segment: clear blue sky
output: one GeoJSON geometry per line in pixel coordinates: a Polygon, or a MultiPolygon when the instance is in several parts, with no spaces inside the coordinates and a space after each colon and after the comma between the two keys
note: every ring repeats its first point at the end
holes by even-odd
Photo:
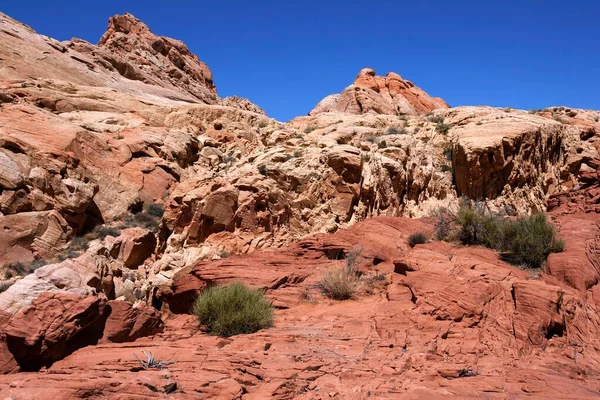
{"type": "Polygon", "coordinates": [[[149,25],[155,33],[183,40],[212,70],[219,95],[223,97],[236,94],[248,98],[264,108],[270,116],[283,121],[307,113],[323,96],[338,92],[351,83],[360,69],[368,65],[381,74],[394,70],[435,96],[440,96],[452,105],[488,105],[529,109],[557,105],[600,109],[600,0],[469,0],[355,1],[351,0],[255,1],[194,1],[110,0],[90,1],[4,0],[0,6],[1,11],[31,26],[38,32],[62,40],[78,37],[96,43],[106,28],[108,16],[129,11],[149,25]]]}

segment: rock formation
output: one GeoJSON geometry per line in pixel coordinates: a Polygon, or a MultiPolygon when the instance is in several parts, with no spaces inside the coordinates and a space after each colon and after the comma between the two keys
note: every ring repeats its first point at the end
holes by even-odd
{"type": "Polygon", "coordinates": [[[147,398],[175,394],[180,398],[361,398],[523,396],[592,398],[598,395],[600,267],[598,263],[600,147],[596,135],[600,127],[598,111],[554,107],[533,112],[485,107],[451,107],[392,72],[383,78],[364,68],[350,87],[321,101],[310,114],[284,124],[269,118],[260,107],[241,97],[220,98],[209,68],[180,41],[159,36],[130,14],[114,16],[97,46],[78,39],[59,43],[0,13],[0,372],[0,396],[15,398],[71,398],[147,398]],[[439,240],[409,248],[407,237],[420,230],[433,239],[434,221],[430,216],[441,207],[455,207],[461,195],[477,200],[490,209],[514,215],[547,210],[567,243],[565,252],[551,255],[542,271],[523,270],[503,262],[495,251],[472,247],[458,248],[439,240]],[[274,328],[254,334],[222,339],[207,335],[189,313],[194,298],[206,287],[236,280],[264,290],[276,308],[274,328]],[[325,272],[342,264],[349,253],[359,254],[357,265],[366,283],[357,299],[341,302],[325,299],[315,287],[325,272]],[[177,362],[164,371],[144,370],[134,356],[144,350],[177,362]]]}
{"type": "Polygon", "coordinates": [[[353,84],[344,89],[340,94],[329,95],[319,102],[308,115],[314,115],[325,112],[341,112],[351,114],[364,114],[369,113],[393,115],[422,115],[437,109],[448,109],[448,104],[440,98],[433,98],[411,82],[404,79],[399,75],[393,72],[388,73],[385,77],[377,76],[374,70],[370,68],[365,68],[360,71],[353,84]]]}

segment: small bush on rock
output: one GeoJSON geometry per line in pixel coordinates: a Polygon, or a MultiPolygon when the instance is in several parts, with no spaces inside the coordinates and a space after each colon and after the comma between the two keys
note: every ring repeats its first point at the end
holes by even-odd
{"type": "Polygon", "coordinates": [[[410,235],[408,239],[408,243],[411,248],[412,248],[418,244],[425,244],[427,241],[427,237],[425,233],[421,232],[417,232],[410,235]]]}
{"type": "Polygon", "coordinates": [[[514,219],[505,218],[500,214],[487,211],[482,203],[471,204],[467,201],[462,201],[455,215],[448,211],[440,213],[438,217],[437,238],[441,240],[448,240],[455,238],[465,245],[481,245],[501,251],[504,259],[516,265],[524,265],[535,268],[542,266],[550,253],[560,252],[564,251],[565,242],[557,236],[556,230],[544,214],[539,213],[514,219]]]}
{"type": "Polygon", "coordinates": [[[361,278],[359,272],[353,267],[346,266],[342,268],[332,270],[326,273],[319,282],[319,288],[324,295],[335,300],[346,300],[354,297],[361,285],[361,278]]]}
{"type": "Polygon", "coordinates": [[[193,313],[198,317],[201,324],[205,325],[209,332],[216,335],[227,337],[239,334],[253,333],[273,325],[273,315],[271,303],[265,299],[262,291],[250,289],[240,283],[233,283],[225,286],[209,288],[199,295],[193,306],[193,313]]]}

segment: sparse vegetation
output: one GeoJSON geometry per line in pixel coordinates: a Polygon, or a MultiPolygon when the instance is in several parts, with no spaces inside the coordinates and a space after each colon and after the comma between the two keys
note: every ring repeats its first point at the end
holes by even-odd
{"type": "Polygon", "coordinates": [[[227,337],[239,334],[252,333],[273,326],[273,315],[271,303],[265,299],[263,291],[249,289],[241,283],[237,282],[224,286],[212,287],[201,293],[194,303],[193,312],[199,319],[200,323],[204,325],[211,334],[227,337]]]}
{"type": "Polygon", "coordinates": [[[403,127],[397,128],[399,127],[388,127],[385,132],[386,135],[404,135],[407,133],[405,128],[403,127]]]}
{"type": "Polygon", "coordinates": [[[564,122],[560,115],[553,115],[553,119],[558,122],[563,123],[564,123],[564,122]]]}
{"type": "Polygon", "coordinates": [[[329,271],[320,279],[319,287],[323,295],[335,300],[346,300],[353,297],[362,285],[360,275],[356,268],[347,266],[329,271]]]}
{"type": "Polygon", "coordinates": [[[92,240],[97,239],[104,240],[108,236],[116,237],[120,235],[120,231],[113,227],[105,225],[97,225],[92,231],[85,235],[88,240],[92,240]]]}
{"type": "Polygon", "coordinates": [[[269,122],[266,120],[261,120],[259,124],[259,128],[264,128],[268,126],[269,122]]]}
{"type": "Polygon", "coordinates": [[[169,365],[177,363],[170,360],[164,361],[156,359],[152,353],[142,350],[142,353],[146,356],[147,360],[145,361],[139,358],[136,353],[133,353],[135,358],[140,362],[141,366],[145,369],[162,369],[169,365]]]}
{"type": "Polygon", "coordinates": [[[268,171],[267,168],[268,167],[264,164],[262,164],[258,166],[258,171],[261,175],[266,176],[268,171]]]}
{"type": "Polygon", "coordinates": [[[539,213],[528,216],[522,216],[516,219],[509,219],[498,213],[494,213],[487,210],[482,203],[471,204],[468,200],[462,202],[455,215],[446,210],[438,215],[438,220],[436,237],[441,240],[451,240],[456,239],[465,245],[480,245],[500,251],[504,259],[516,265],[524,265],[536,268],[542,266],[550,253],[560,252],[564,250],[565,242],[558,237],[555,229],[544,214],[539,213]]]}
{"type": "Polygon", "coordinates": [[[160,223],[160,219],[146,211],[142,211],[135,214],[129,216],[125,221],[125,227],[139,227],[147,229],[153,232],[157,232],[160,223]]]}
{"type": "Polygon", "coordinates": [[[162,218],[163,215],[165,210],[163,205],[155,203],[152,203],[147,206],[147,213],[157,218],[162,218]]]}
{"type": "Polygon", "coordinates": [[[1,293],[5,292],[9,288],[15,283],[12,281],[0,281],[0,293],[1,293]]]}
{"type": "Polygon", "coordinates": [[[452,126],[451,124],[446,124],[442,122],[438,122],[436,126],[436,130],[437,132],[442,134],[446,134],[452,126]]]}
{"type": "Polygon", "coordinates": [[[436,116],[428,114],[428,120],[433,123],[439,124],[443,124],[445,119],[443,116],[436,116]]]}
{"type": "Polygon", "coordinates": [[[427,236],[425,233],[421,232],[418,232],[411,234],[408,239],[408,243],[411,248],[412,248],[418,244],[425,244],[427,241],[427,236]]]}
{"type": "Polygon", "coordinates": [[[308,134],[310,133],[316,129],[317,129],[317,128],[313,126],[309,126],[305,128],[304,133],[308,134]]]}
{"type": "Polygon", "coordinates": [[[529,113],[532,114],[537,114],[542,112],[544,110],[540,109],[533,109],[529,110],[529,113]]]}

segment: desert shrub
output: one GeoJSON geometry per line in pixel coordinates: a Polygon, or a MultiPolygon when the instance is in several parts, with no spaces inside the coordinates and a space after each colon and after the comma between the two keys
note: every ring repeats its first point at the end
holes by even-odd
{"type": "Polygon", "coordinates": [[[269,122],[266,120],[261,120],[259,124],[259,128],[264,128],[268,126],[269,122]]]}
{"type": "Polygon", "coordinates": [[[46,265],[47,265],[47,261],[43,259],[39,259],[32,261],[32,263],[30,265],[30,271],[33,272],[42,267],[46,265]]]}
{"type": "Polygon", "coordinates": [[[266,176],[268,171],[266,165],[263,164],[258,166],[258,170],[261,175],[266,176]]]}
{"type": "Polygon", "coordinates": [[[12,281],[0,281],[0,293],[5,292],[9,288],[15,283],[12,281]]]}
{"type": "Polygon", "coordinates": [[[448,161],[452,161],[452,152],[453,148],[451,143],[447,143],[449,144],[446,144],[443,151],[444,155],[444,156],[448,161]]]}
{"type": "Polygon", "coordinates": [[[198,317],[201,324],[205,325],[209,332],[216,335],[227,337],[239,334],[253,333],[265,328],[271,327],[273,323],[272,304],[266,300],[262,291],[250,289],[238,282],[219,287],[212,287],[204,291],[196,300],[193,307],[193,313],[198,317]]]}
{"type": "Polygon", "coordinates": [[[451,172],[452,170],[452,166],[447,164],[442,164],[440,167],[441,171],[444,172],[451,172]]]}
{"type": "Polygon", "coordinates": [[[564,240],[558,238],[555,228],[547,219],[545,214],[538,213],[533,215],[519,218],[506,224],[504,230],[504,240],[500,249],[506,252],[505,256],[509,261],[528,265],[532,267],[538,267],[542,265],[550,253],[560,252],[564,251],[565,244],[564,240]]]}
{"type": "Polygon", "coordinates": [[[346,300],[354,297],[361,285],[361,278],[359,272],[353,267],[345,266],[345,267],[334,269],[326,273],[321,279],[318,285],[323,295],[335,300],[346,300]]]}
{"type": "Polygon", "coordinates": [[[152,203],[147,206],[147,213],[157,218],[161,218],[164,214],[165,210],[163,205],[155,203],[152,203]]]}
{"type": "Polygon", "coordinates": [[[557,121],[557,122],[564,123],[563,118],[562,120],[561,116],[557,115],[555,115],[554,114],[553,119],[557,121]]]}
{"type": "Polygon", "coordinates": [[[317,128],[313,126],[307,126],[309,127],[305,128],[304,133],[308,134],[315,130],[317,128]]]}
{"type": "Polygon", "coordinates": [[[463,201],[456,215],[456,221],[460,227],[458,238],[464,245],[482,245],[492,248],[497,248],[501,245],[503,234],[503,219],[497,214],[487,212],[482,204],[477,203],[473,206],[463,201]]]}
{"type": "Polygon", "coordinates": [[[446,134],[452,126],[453,125],[442,123],[444,122],[441,122],[436,125],[436,131],[443,134],[446,134]]]}
{"type": "Polygon", "coordinates": [[[97,225],[92,231],[84,236],[89,240],[99,239],[102,240],[109,236],[116,237],[120,235],[120,231],[116,228],[104,225],[97,225]]]}
{"type": "Polygon", "coordinates": [[[381,140],[378,144],[378,148],[380,149],[387,148],[388,146],[386,141],[385,140],[381,140]]]}
{"type": "Polygon", "coordinates": [[[564,250],[565,242],[557,236],[555,228],[547,219],[546,215],[540,213],[513,219],[505,218],[499,213],[488,212],[482,204],[463,201],[455,215],[448,212],[442,213],[438,216],[438,223],[436,229],[436,238],[444,240],[455,237],[465,245],[481,245],[501,251],[504,259],[514,264],[535,267],[541,267],[550,253],[560,252],[564,250]],[[453,234],[453,227],[457,227],[457,231],[453,234]]]}
{"type": "Polygon", "coordinates": [[[405,128],[403,127],[399,128],[395,127],[388,127],[385,132],[386,135],[405,135],[407,132],[405,128]]]}
{"type": "Polygon", "coordinates": [[[345,257],[345,260],[347,268],[355,269],[361,261],[362,259],[362,251],[363,251],[362,247],[358,247],[350,250],[345,257]]]}
{"type": "Polygon", "coordinates": [[[428,118],[429,121],[433,123],[439,124],[443,124],[445,119],[443,116],[439,116],[429,115],[428,118]]]}
{"type": "Polygon", "coordinates": [[[11,277],[15,275],[15,274],[21,276],[27,273],[29,273],[29,269],[24,263],[20,262],[13,262],[7,266],[6,276],[11,277]]]}
{"type": "Polygon", "coordinates": [[[71,241],[69,245],[69,250],[74,251],[83,251],[87,250],[89,245],[89,241],[88,239],[84,237],[76,236],[71,241]]]}
{"type": "Polygon", "coordinates": [[[408,239],[408,243],[411,248],[412,248],[418,244],[425,244],[427,241],[427,237],[425,233],[421,232],[418,232],[411,234],[408,239]]]}
{"type": "Polygon", "coordinates": [[[143,211],[130,216],[126,219],[125,224],[126,227],[139,227],[147,229],[153,232],[157,232],[160,223],[160,219],[152,215],[145,211],[143,211]]]}

